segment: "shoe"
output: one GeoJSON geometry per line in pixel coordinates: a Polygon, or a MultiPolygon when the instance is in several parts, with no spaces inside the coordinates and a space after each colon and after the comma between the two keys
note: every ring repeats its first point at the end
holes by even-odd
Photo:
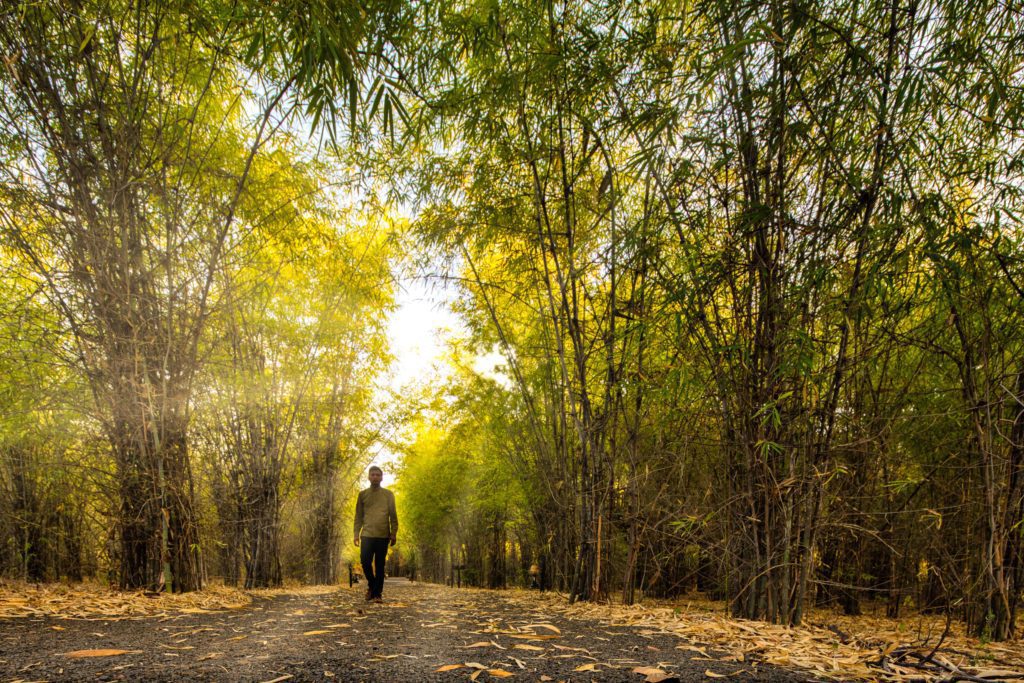
{"type": "Polygon", "coordinates": [[[374,603],[381,604],[383,603],[383,600],[381,596],[375,596],[377,597],[373,597],[371,601],[374,603]]]}
{"type": "Polygon", "coordinates": [[[370,602],[372,601],[374,597],[371,592],[369,588],[368,587],[366,591],[364,596],[366,602],[370,602]]]}

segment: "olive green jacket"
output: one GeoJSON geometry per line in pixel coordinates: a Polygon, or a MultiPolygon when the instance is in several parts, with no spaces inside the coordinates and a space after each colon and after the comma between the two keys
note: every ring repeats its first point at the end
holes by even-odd
{"type": "Polygon", "coordinates": [[[394,493],[382,487],[375,490],[371,487],[363,490],[358,495],[355,513],[353,537],[386,538],[397,535],[398,527],[398,521],[394,493]]]}

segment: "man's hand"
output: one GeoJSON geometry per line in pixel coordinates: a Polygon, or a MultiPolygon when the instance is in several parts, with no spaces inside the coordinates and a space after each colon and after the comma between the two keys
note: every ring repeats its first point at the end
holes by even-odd
{"type": "Polygon", "coordinates": [[[355,537],[354,535],[354,543],[356,547],[360,546],[360,538],[357,534],[355,537]]]}
{"type": "Polygon", "coordinates": [[[390,547],[391,545],[392,547],[396,544],[397,540],[396,535],[392,534],[389,539],[390,543],[390,547]]]}

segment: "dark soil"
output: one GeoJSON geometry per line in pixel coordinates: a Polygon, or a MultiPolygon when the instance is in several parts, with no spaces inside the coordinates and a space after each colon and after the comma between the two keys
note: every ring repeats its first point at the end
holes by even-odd
{"type": "Polygon", "coordinates": [[[705,680],[705,671],[727,675],[731,681],[809,681],[806,675],[756,664],[719,661],[676,646],[694,645],[669,634],[644,632],[637,628],[605,626],[596,621],[572,619],[544,611],[543,606],[499,592],[461,590],[389,578],[383,604],[365,604],[360,587],[316,595],[286,595],[257,599],[245,609],[140,618],[24,618],[0,620],[0,681],[114,680],[176,681],[185,680],[246,681],[465,681],[478,670],[476,681],[498,680],[488,669],[510,672],[514,681],[643,681],[645,676],[631,672],[636,666],[660,667],[684,680],[705,680]],[[68,657],[69,652],[96,649],[128,650],[126,654],[84,658],[68,657]],[[438,672],[440,666],[467,663],[483,666],[438,672]],[[595,671],[576,671],[590,663],[595,671]],[[550,624],[555,629],[527,625],[550,624]]]}

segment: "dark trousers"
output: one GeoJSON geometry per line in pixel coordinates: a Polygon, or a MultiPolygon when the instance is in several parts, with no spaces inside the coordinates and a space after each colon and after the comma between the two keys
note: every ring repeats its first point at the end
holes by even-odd
{"type": "Polygon", "coordinates": [[[386,556],[389,545],[389,538],[364,537],[360,538],[360,557],[364,575],[367,580],[370,597],[381,597],[383,588],[386,556]]]}

